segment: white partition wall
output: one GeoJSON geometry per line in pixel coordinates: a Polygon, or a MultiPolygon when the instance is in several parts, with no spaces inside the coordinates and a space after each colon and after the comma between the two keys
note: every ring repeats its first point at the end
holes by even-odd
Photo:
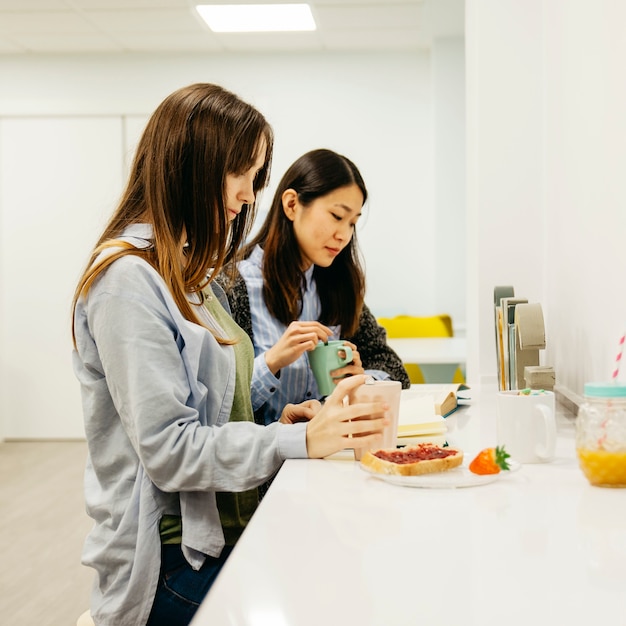
{"type": "Polygon", "coordinates": [[[122,122],[120,117],[88,117],[16,118],[0,119],[0,283],[2,287],[0,305],[0,415],[4,417],[2,432],[5,438],[75,438],[84,435],[78,386],[71,368],[70,307],[76,281],[89,252],[120,192],[123,169],[122,122]]]}
{"type": "MultiPolygon", "coordinates": [[[[557,389],[576,402],[583,393],[584,382],[611,380],[620,337],[626,328],[626,292],[622,283],[626,226],[626,186],[623,172],[626,161],[626,87],[622,63],[626,57],[626,3],[606,0],[466,0],[466,35],[468,126],[468,373],[473,381],[495,379],[496,364],[493,323],[493,286],[514,285],[517,295],[542,303],[546,329],[546,348],[541,360],[555,367],[557,389]]],[[[621,366],[620,380],[626,380],[626,367],[621,366]]]]}
{"type": "MultiPolygon", "coordinates": [[[[545,143],[546,269],[546,299],[550,316],[546,327],[553,343],[548,355],[555,366],[560,386],[576,400],[582,395],[585,382],[610,380],[614,368],[619,339],[626,330],[626,290],[624,286],[626,235],[626,84],[624,78],[626,3],[609,0],[544,0],[543,15],[545,49],[545,143]]],[[[626,382],[626,361],[621,364],[619,379],[626,382]]]]}
{"type": "Polygon", "coordinates": [[[544,208],[542,202],[542,105],[543,99],[541,0],[504,0],[496,2],[488,0],[468,0],[466,4],[467,138],[468,312],[468,377],[472,382],[496,380],[496,358],[493,301],[493,290],[496,285],[511,285],[530,302],[542,301],[544,292],[544,208]]]}

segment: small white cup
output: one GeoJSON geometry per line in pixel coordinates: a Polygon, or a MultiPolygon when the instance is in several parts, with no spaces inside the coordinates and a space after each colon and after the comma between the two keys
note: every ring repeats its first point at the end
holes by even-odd
{"type": "Polygon", "coordinates": [[[554,459],[556,440],[555,400],[553,392],[546,391],[538,392],[534,391],[529,395],[523,394],[518,390],[498,391],[497,400],[497,442],[499,446],[504,446],[512,459],[521,463],[540,463],[549,462],[554,459]]]}
{"type": "MultiPolygon", "coordinates": [[[[386,412],[385,416],[390,420],[390,424],[383,429],[383,441],[375,449],[396,448],[397,444],[398,422],[402,386],[400,382],[387,380],[382,381],[370,379],[350,393],[349,400],[350,404],[369,402],[383,402],[389,405],[389,409],[386,412]]],[[[358,461],[367,448],[354,449],[355,459],[358,461]]]]}

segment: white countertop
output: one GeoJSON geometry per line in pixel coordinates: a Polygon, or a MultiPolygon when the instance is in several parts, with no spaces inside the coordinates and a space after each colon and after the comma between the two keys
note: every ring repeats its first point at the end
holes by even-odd
{"type": "MultiPolygon", "coordinates": [[[[560,412],[556,460],[549,464],[529,465],[490,484],[460,489],[409,488],[388,484],[363,472],[347,453],[337,455],[338,460],[287,460],[198,612],[191,626],[344,626],[478,626],[597,625],[626,626],[626,489],[591,488],[575,460],[573,419],[560,412]]],[[[495,389],[483,390],[481,396],[473,389],[471,403],[448,418],[448,442],[472,457],[482,448],[495,444],[495,389]]]]}

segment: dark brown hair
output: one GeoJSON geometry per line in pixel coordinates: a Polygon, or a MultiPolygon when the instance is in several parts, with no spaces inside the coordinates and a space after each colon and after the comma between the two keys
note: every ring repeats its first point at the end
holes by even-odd
{"type": "Polygon", "coordinates": [[[255,194],[267,184],[273,149],[273,131],[262,114],[230,92],[215,84],[199,83],[175,91],[160,104],[149,120],[138,145],[126,188],[116,210],[98,241],[74,294],[73,309],[81,295],[86,295],[94,280],[115,260],[127,254],[139,255],[152,265],[164,279],[178,307],[187,320],[201,323],[187,297],[189,293],[199,293],[209,282],[208,272],[213,267],[215,276],[225,263],[232,259],[249,232],[255,213],[255,203],[246,205],[232,224],[228,220],[225,198],[226,175],[245,172],[254,165],[263,141],[266,146],[265,162],[254,183],[255,194]],[[135,223],[152,224],[154,240],[150,248],[138,249],[118,239],[126,227],[135,223]],[[180,257],[183,238],[188,242],[184,268],[180,257]],[[112,247],[117,248],[113,254],[100,256],[102,251],[112,247]]]}
{"type": "MultiPolygon", "coordinates": [[[[325,148],[308,152],[295,161],[286,172],[279,183],[267,216],[258,233],[246,246],[243,252],[245,258],[258,243],[264,250],[263,273],[263,295],[268,309],[278,320],[287,325],[299,317],[302,307],[302,290],[304,275],[301,269],[302,256],[293,228],[293,224],[285,215],[282,204],[282,196],[285,190],[292,189],[297,192],[300,203],[306,207],[315,200],[330,193],[339,188],[355,184],[362,191],[364,205],[367,199],[367,189],[358,168],[346,157],[325,148]]],[[[328,267],[315,266],[313,272],[321,304],[321,322],[327,325],[341,324],[343,335],[351,336],[357,329],[365,292],[365,279],[359,256],[359,252],[355,230],[350,242],[328,267]]]]}

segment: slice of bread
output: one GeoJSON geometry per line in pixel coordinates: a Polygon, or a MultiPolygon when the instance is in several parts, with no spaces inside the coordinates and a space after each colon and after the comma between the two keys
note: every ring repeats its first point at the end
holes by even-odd
{"type": "Polygon", "coordinates": [[[462,464],[463,458],[463,452],[457,448],[443,447],[427,443],[412,446],[398,449],[367,451],[360,460],[361,464],[377,473],[410,476],[447,471],[462,464]]]}

